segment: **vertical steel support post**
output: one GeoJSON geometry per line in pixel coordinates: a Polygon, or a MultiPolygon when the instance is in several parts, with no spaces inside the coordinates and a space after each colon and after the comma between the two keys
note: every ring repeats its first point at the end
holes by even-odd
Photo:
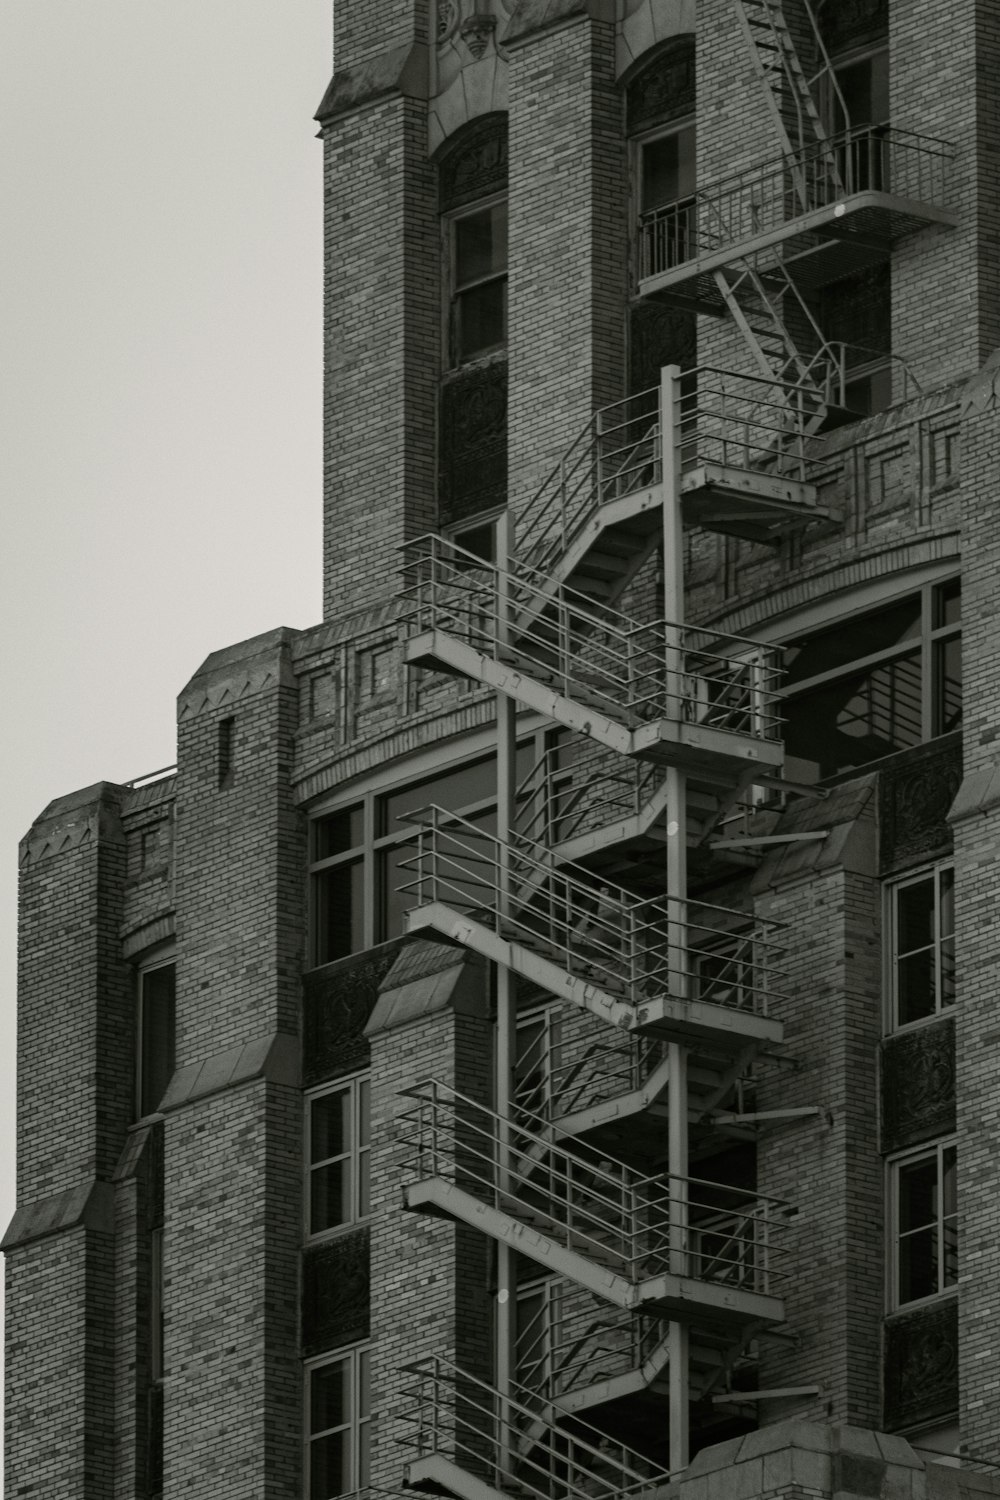
{"type": "MultiPolygon", "coordinates": [[[[496,974],[495,1110],[499,1121],[497,1147],[497,1185],[501,1193],[510,1190],[511,1144],[510,1127],[516,1047],[516,995],[514,974],[504,965],[498,963],[496,974]]],[[[516,812],[516,705],[507,694],[496,693],[497,748],[497,829],[499,841],[498,900],[499,927],[510,911],[512,896],[510,847],[516,812]]],[[[500,1397],[498,1444],[503,1470],[509,1471],[513,1457],[508,1440],[511,1430],[509,1398],[515,1375],[516,1303],[516,1264],[513,1249],[503,1241],[497,1244],[496,1349],[496,1384],[500,1397]]],[[[497,523],[498,600],[497,623],[500,642],[507,642],[510,616],[509,561],[512,548],[513,519],[508,509],[497,523]]]]}
{"type": "MultiPolygon", "coordinates": [[[[684,618],[683,541],[681,513],[681,448],[680,369],[670,365],[661,371],[659,414],[662,454],[663,494],[663,589],[666,629],[668,712],[682,718],[685,692],[681,632],[674,627],[684,618]]],[[[686,934],[686,779],[684,771],[671,766],[667,772],[667,804],[666,881],[668,897],[669,984],[672,993],[682,997],[688,992],[688,960],[686,934]]],[[[687,1211],[688,1137],[687,1050],[678,1043],[669,1043],[668,1158],[670,1205],[670,1273],[687,1275],[687,1211]]],[[[687,1325],[675,1320],[669,1326],[669,1414],[670,1466],[673,1471],[686,1466],[689,1460],[689,1344],[687,1325]]]]}

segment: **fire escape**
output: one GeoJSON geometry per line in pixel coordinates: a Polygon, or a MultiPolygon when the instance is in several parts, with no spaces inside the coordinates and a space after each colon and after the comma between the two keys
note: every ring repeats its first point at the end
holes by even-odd
{"type": "Polygon", "coordinates": [[[811,310],[810,295],[850,274],[886,262],[896,241],[930,225],[957,222],[947,203],[953,148],[945,142],[884,124],[849,126],[830,134],[823,114],[847,122],[848,112],[808,0],[798,0],[795,9],[813,65],[804,67],[786,15],[786,0],[731,0],[773,124],[779,149],[772,159],[699,186],[694,195],[648,214],[640,228],[640,294],[736,321],[756,370],[783,383],[800,411],[805,432],[812,435],[842,415],[848,367],[857,350],[826,339],[811,310]],[[822,113],[816,101],[825,98],[828,107],[822,113]]]}
{"type": "Polygon", "coordinates": [[[409,1485],[476,1500],[655,1495],[689,1461],[689,1402],[725,1402],[740,1362],[757,1339],[782,1336],[793,1208],[762,1195],[729,1160],[759,1124],[748,1083],[753,1068],[781,1057],[782,934],[751,911],[703,900],[708,870],[737,875],[774,836],[760,797],[783,787],[779,663],[773,647],[683,623],[682,528],[697,526],[755,541],[773,541],[817,517],[809,441],[842,401],[845,361],[810,319],[804,293],[848,266],[871,264],[897,238],[931,222],[952,222],[943,206],[947,147],[886,128],[827,137],[778,0],[732,0],[783,143],[780,158],[656,212],[641,228],[641,291],[735,320],[753,356],[749,371],[665,369],[660,386],[597,413],[504,540],[495,565],[435,535],[410,544],[405,569],[406,662],[475,682],[497,694],[498,810],[495,826],[430,806],[414,816],[408,931],[429,930],[490,960],[497,976],[497,1083],[490,1104],[430,1077],[407,1089],[401,1119],[407,1210],[472,1225],[496,1243],[499,1287],[495,1380],[436,1355],[407,1368],[404,1401],[409,1485]],[[553,726],[552,746],[520,784],[514,779],[515,714],[529,709],[553,726]],[[632,618],[621,606],[653,553],[663,551],[662,619],[632,618]],[[518,1003],[541,995],[550,1002],[517,1050],[518,1003]],[[642,1432],[669,1427],[669,1445],[651,1453],[642,1432]]]}

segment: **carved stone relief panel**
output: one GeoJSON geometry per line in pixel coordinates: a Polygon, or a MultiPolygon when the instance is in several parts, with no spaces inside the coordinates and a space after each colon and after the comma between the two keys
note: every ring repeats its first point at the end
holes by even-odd
{"type": "Polygon", "coordinates": [[[957,1300],[950,1300],[891,1318],[884,1326],[884,1424],[887,1431],[948,1417],[958,1409],[958,1333],[957,1300]]]}
{"type": "Polygon", "coordinates": [[[370,1061],[370,1048],[363,1031],[377,998],[379,984],[394,962],[400,946],[398,940],[374,950],[309,972],[303,977],[303,1085],[308,1088],[366,1067],[370,1061]]]}
{"type": "Polygon", "coordinates": [[[830,53],[835,53],[884,39],[888,33],[888,0],[818,0],[817,21],[825,46],[830,53]]]}
{"type": "Polygon", "coordinates": [[[879,773],[880,872],[887,874],[921,861],[947,856],[952,849],[952,837],[947,815],[961,782],[962,772],[960,739],[955,735],[912,750],[896,758],[879,773]]]}
{"type": "Polygon", "coordinates": [[[361,1341],[369,1336],[370,1314],[370,1282],[369,1231],[365,1228],[338,1237],[330,1242],[306,1249],[303,1255],[301,1330],[302,1355],[306,1358],[313,1357],[345,1345],[361,1341]]]}
{"type": "Polygon", "coordinates": [[[439,441],[439,512],[441,524],[452,525],[478,513],[505,506],[507,497],[507,359],[494,359],[486,363],[467,366],[444,380],[440,392],[439,441]]]}
{"type": "Polygon", "coordinates": [[[437,0],[437,71],[439,92],[448,89],[465,67],[502,55],[502,36],[516,0],[437,0]]]}
{"type": "Polygon", "coordinates": [[[635,135],[693,114],[695,109],[695,49],[693,36],[681,36],[667,43],[628,85],[626,92],[626,115],[628,135],[635,135]]]}
{"type": "Polygon", "coordinates": [[[631,304],[629,311],[629,392],[634,394],[658,385],[662,366],[676,363],[683,369],[691,369],[697,364],[697,327],[695,314],[646,300],[631,304]]]}
{"type": "Polygon", "coordinates": [[[447,143],[438,156],[439,209],[448,212],[507,189],[508,136],[506,115],[490,114],[470,122],[452,142],[447,143]]]}
{"type": "Polygon", "coordinates": [[[886,1038],[881,1047],[881,1146],[884,1153],[895,1152],[950,1133],[955,1130],[955,1041],[953,1020],[947,1018],[936,1023],[886,1038]]]}
{"type": "Polygon", "coordinates": [[[869,527],[909,509],[916,503],[917,498],[912,450],[904,435],[904,442],[871,449],[865,454],[865,520],[869,527]]]}

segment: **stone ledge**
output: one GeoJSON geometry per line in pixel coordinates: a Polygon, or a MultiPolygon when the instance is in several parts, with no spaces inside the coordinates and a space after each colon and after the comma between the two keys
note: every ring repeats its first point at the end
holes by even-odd
{"type": "Polygon", "coordinates": [[[88,1178],[77,1186],[55,1195],[19,1206],[16,1210],[0,1245],[0,1249],[8,1252],[37,1240],[81,1226],[98,1232],[112,1234],[114,1226],[114,1190],[111,1183],[88,1178]]]}
{"type": "Polygon", "coordinates": [[[962,781],[948,816],[948,821],[954,826],[972,819],[978,815],[985,816],[1000,805],[1000,761],[996,761],[968,774],[962,781]]]}
{"type": "Polygon", "coordinates": [[[278,1032],[259,1037],[178,1069],[173,1076],[160,1106],[160,1113],[168,1113],[199,1100],[262,1077],[272,1083],[298,1087],[300,1076],[299,1041],[297,1037],[278,1032]]]}
{"type": "Polygon", "coordinates": [[[427,50],[424,45],[408,42],[382,52],[379,56],[334,74],[314,117],[322,127],[336,118],[395,94],[426,100],[428,91],[428,73],[427,50]]]}
{"type": "Polygon", "coordinates": [[[519,0],[504,34],[503,45],[512,50],[524,45],[534,36],[566,26],[584,18],[611,23],[615,21],[615,0],[519,0]]]}
{"type": "Polygon", "coordinates": [[[463,1014],[486,1015],[488,1006],[485,960],[444,942],[417,938],[405,947],[382,983],[379,996],[365,1029],[365,1034],[370,1037],[395,1029],[449,1008],[463,1014]]]}

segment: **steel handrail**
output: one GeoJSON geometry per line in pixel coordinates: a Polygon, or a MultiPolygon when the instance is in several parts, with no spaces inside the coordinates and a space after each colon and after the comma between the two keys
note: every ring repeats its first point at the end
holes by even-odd
{"type": "Polygon", "coordinates": [[[789,1274],[773,1261],[790,1253],[773,1239],[790,1208],[786,1202],[708,1180],[669,1174],[641,1175],[624,1163],[577,1142],[571,1152],[511,1121],[449,1086],[430,1079],[401,1091],[401,1097],[414,1102],[398,1116],[399,1139],[407,1153],[405,1165],[419,1182],[437,1178],[454,1182],[482,1202],[517,1218],[519,1209],[533,1223],[543,1222],[548,1238],[636,1283],[676,1270],[676,1253],[696,1262],[688,1271],[695,1279],[733,1281],[733,1267],[744,1267],[735,1284],[760,1291],[789,1274]],[[688,1225],[696,1230],[701,1219],[719,1243],[711,1261],[700,1250],[688,1255],[688,1225]]]}
{"type": "Polygon", "coordinates": [[[641,277],[645,278],[671,268],[657,263],[652,251],[658,230],[666,251],[666,225],[681,226],[669,240],[674,265],[789,223],[811,210],[832,206],[846,197],[869,190],[901,195],[943,210],[946,206],[947,170],[956,153],[952,143],[886,125],[865,125],[838,132],[790,156],[783,154],[742,170],[714,178],[683,198],[651,210],[640,219],[641,277]],[[878,172],[854,170],[861,147],[869,150],[869,168],[878,164],[878,172]],[[726,216],[721,204],[734,201],[740,206],[735,225],[732,213],[726,216]],[[702,230],[702,219],[713,216],[718,226],[714,234],[702,230]]]}
{"type": "Polygon", "coordinates": [[[560,1050],[547,1039],[538,1054],[539,1080],[530,1088],[517,1085],[514,1102],[516,1109],[549,1124],[567,1115],[641,1088],[664,1055],[664,1044],[656,1040],[614,1031],[607,1040],[593,1040],[581,1054],[564,1063],[554,1062],[552,1054],[560,1050]]]}
{"type": "Polygon", "coordinates": [[[541,673],[563,695],[589,704],[607,717],[632,729],[657,718],[688,720],[758,739],[775,738],[781,721],[777,712],[778,654],[773,646],[663,620],[642,624],[602,605],[520,563],[504,571],[433,534],[406,545],[411,559],[404,564],[404,625],[411,635],[436,628],[459,633],[467,643],[497,658],[521,664],[528,675],[541,673]]]}
{"type": "Polygon", "coordinates": [[[516,836],[509,841],[510,888],[516,891],[517,881],[540,876],[531,886],[531,901],[522,909],[504,900],[505,865],[500,837],[434,805],[406,817],[417,826],[413,851],[400,864],[414,875],[400,886],[400,893],[413,895],[418,908],[440,899],[515,941],[542,942],[565,970],[637,1006],[675,981],[690,997],[764,1015],[778,990],[771,977],[781,980],[779,925],[750,917],[747,913],[703,902],[695,904],[671,895],[642,899],[608,881],[596,886],[590,871],[569,861],[553,870],[549,851],[516,836]]]}
{"type": "Polygon", "coordinates": [[[473,1472],[484,1468],[492,1475],[500,1475],[499,1487],[504,1488],[504,1478],[546,1500],[626,1500],[652,1499],[669,1483],[671,1475],[580,1419],[575,1419],[572,1432],[553,1430],[547,1404],[540,1405],[535,1394],[516,1385],[503,1393],[446,1357],[435,1354],[402,1366],[401,1371],[415,1381],[404,1389],[404,1403],[397,1415],[412,1431],[396,1440],[423,1456],[432,1452],[469,1458],[473,1472]],[[544,1428],[528,1451],[516,1453],[521,1432],[541,1420],[544,1428]]]}
{"type": "Polygon", "coordinates": [[[602,763],[596,767],[591,763],[560,764],[561,747],[550,747],[542,752],[516,789],[516,829],[519,834],[536,842],[547,841],[556,845],[565,844],[583,830],[604,827],[628,817],[639,817],[662,782],[662,770],[651,764],[633,760],[611,767],[602,763]]]}
{"type": "Polygon", "coordinates": [[[665,1324],[657,1317],[614,1307],[562,1277],[551,1277],[542,1285],[540,1305],[533,1317],[519,1329],[515,1347],[515,1363],[520,1384],[550,1401],[616,1374],[624,1374],[642,1365],[667,1334],[665,1324]]]}

